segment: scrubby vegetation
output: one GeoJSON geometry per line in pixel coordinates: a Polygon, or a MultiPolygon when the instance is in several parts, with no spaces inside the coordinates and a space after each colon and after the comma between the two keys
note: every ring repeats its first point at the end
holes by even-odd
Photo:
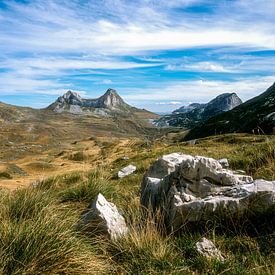
{"type": "MultiPolygon", "coordinates": [[[[275,181],[275,137],[236,135],[224,135],[201,140],[195,145],[191,146],[183,142],[172,142],[168,139],[152,143],[138,141],[120,152],[116,152],[117,156],[111,163],[89,172],[75,172],[37,182],[34,187],[12,191],[1,190],[0,197],[0,269],[3,274],[165,274],[273,274],[275,267],[274,247],[275,243],[274,226],[274,211],[261,219],[256,219],[237,221],[232,217],[233,223],[215,223],[188,228],[184,228],[181,234],[170,235],[160,226],[155,225],[139,206],[139,187],[144,173],[156,158],[169,152],[181,152],[194,155],[202,155],[217,158],[227,157],[232,168],[245,170],[249,175],[275,181]],[[82,212],[100,191],[108,200],[114,202],[124,215],[130,228],[130,233],[125,237],[112,241],[102,237],[87,236],[75,230],[75,226],[82,212]],[[222,252],[226,260],[222,263],[204,258],[197,254],[194,245],[203,236],[211,239],[222,252]],[[113,177],[119,169],[132,162],[138,168],[136,173],[123,179],[113,177]],[[129,158],[123,158],[126,152],[129,158]]],[[[113,147],[106,147],[104,153],[107,157],[113,147]]]]}

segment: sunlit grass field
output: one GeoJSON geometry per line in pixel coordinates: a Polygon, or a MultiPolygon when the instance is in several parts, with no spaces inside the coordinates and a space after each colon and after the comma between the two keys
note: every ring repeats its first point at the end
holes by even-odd
{"type": "MultiPolygon", "coordinates": [[[[235,221],[233,216],[231,223],[211,223],[185,229],[178,235],[167,234],[161,224],[155,225],[139,204],[140,186],[144,174],[150,165],[161,155],[176,152],[217,158],[228,158],[231,168],[243,170],[255,178],[262,178],[275,181],[275,136],[255,136],[239,134],[217,136],[199,140],[194,146],[180,141],[175,137],[152,141],[136,140],[122,148],[111,144],[102,148],[103,160],[114,155],[114,147],[116,157],[111,162],[105,163],[90,171],[75,171],[41,181],[31,187],[10,191],[2,189],[0,195],[0,270],[2,274],[274,274],[275,264],[274,211],[259,219],[254,217],[248,220],[235,221]],[[110,240],[103,236],[89,235],[76,231],[76,225],[82,213],[98,193],[102,193],[109,201],[114,202],[124,215],[131,232],[125,237],[115,240],[110,240]],[[196,253],[195,244],[202,236],[211,239],[221,251],[225,258],[224,262],[206,259],[196,253]],[[137,172],[123,179],[115,178],[117,171],[128,164],[137,165],[137,172]]],[[[79,160],[89,162],[89,158],[79,160]]]]}

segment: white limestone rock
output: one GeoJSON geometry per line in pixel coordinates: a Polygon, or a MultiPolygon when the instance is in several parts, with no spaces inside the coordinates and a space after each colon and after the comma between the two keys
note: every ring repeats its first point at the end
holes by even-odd
{"type": "Polygon", "coordinates": [[[118,178],[122,178],[127,176],[135,172],[137,168],[135,168],[137,167],[133,165],[129,165],[125,167],[118,172],[118,178]]]}
{"type": "Polygon", "coordinates": [[[114,204],[107,201],[103,195],[99,193],[93,202],[88,208],[87,212],[83,215],[78,225],[79,229],[91,230],[91,233],[100,233],[107,234],[111,239],[115,239],[124,235],[127,234],[128,230],[124,217],[120,214],[117,208],[114,204]]]}
{"type": "Polygon", "coordinates": [[[216,259],[220,261],[224,261],[224,258],[221,253],[216,247],[212,241],[207,239],[204,236],[201,240],[196,243],[196,249],[198,253],[207,258],[214,259],[216,259]]]}
{"type": "Polygon", "coordinates": [[[229,168],[229,163],[227,158],[221,158],[223,159],[219,159],[218,161],[222,166],[222,167],[226,169],[227,168],[229,168]]]}
{"type": "Polygon", "coordinates": [[[145,175],[141,187],[141,204],[152,211],[159,209],[163,211],[167,225],[172,230],[176,230],[184,224],[188,222],[197,222],[211,220],[217,215],[222,215],[226,218],[229,215],[242,215],[249,211],[263,213],[274,206],[275,196],[275,182],[262,180],[257,180],[253,181],[252,177],[239,174],[231,170],[223,168],[221,164],[217,160],[200,156],[195,157],[177,153],[163,156],[156,161],[149,169],[145,175]]]}

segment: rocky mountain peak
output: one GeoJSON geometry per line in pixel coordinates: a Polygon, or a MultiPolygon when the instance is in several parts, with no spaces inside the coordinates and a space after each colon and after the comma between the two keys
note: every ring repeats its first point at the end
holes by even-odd
{"type": "MultiPolygon", "coordinates": [[[[274,133],[275,125],[275,83],[265,91],[265,92],[247,101],[236,108],[220,114],[209,119],[200,124],[195,127],[186,135],[185,139],[188,140],[189,139],[200,138],[219,133],[231,133],[235,132],[258,133],[270,134],[274,133]]],[[[235,95],[231,95],[230,100],[237,100],[235,95]]]]}
{"type": "Polygon", "coordinates": [[[122,105],[126,105],[126,104],[123,100],[119,95],[116,90],[112,89],[108,89],[104,95],[99,98],[98,99],[99,104],[103,107],[101,108],[115,108],[122,105]]]}
{"type": "Polygon", "coordinates": [[[81,97],[78,93],[74,92],[73,92],[69,90],[70,91],[68,91],[62,96],[57,99],[57,102],[66,103],[72,105],[78,105],[82,102],[82,98],[81,97]]]}
{"type": "Polygon", "coordinates": [[[52,109],[56,112],[62,112],[67,111],[72,113],[93,112],[97,109],[105,109],[105,111],[130,111],[132,107],[125,103],[118,93],[113,89],[108,89],[105,94],[98,98],[94,99],[88,99],[82,98],[78,93],[68,90],[64,95],[59,97],[55,102],[48,107],[48,109],[52,109]]]}
{"type": "Polygon", "coordinates": [[[105,93],[103,96],[115,96],[120,97],[115,89],[109,88],[105,93]]]}
{"type": "Polygon", "coordinates": [[[238,97],[236,93],[225,93],[220,95],[219,95],[208,103],[207,104],[205,108],[206,112],[207,111],[211,110],[211,112],[223,112],[228,111],[232,109],[241,104],[242,104],[242,100],[238,97]]]}

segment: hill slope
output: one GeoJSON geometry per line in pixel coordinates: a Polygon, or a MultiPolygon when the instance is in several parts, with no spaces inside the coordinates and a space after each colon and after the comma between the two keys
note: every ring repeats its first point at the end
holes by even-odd
{"type": "Polygon", "coordinates": [[[165,116],[156,121],[156,125],[161,126],[169,126],[178,127],[191,128],[204,121],[220,113],[225,112],[234,108],[242,103],[241,99],[234,93],[225,93],[218,96],[209,102],[205,104],[193,103],[188,106],[184,106],[174,111],[173,114],[165,116]]]}
{"type": "Polygon", "coordinates": [[[197,126],[188,133],[185,139],[191,139],[213,135],[222,133],[245,132],[250,133],[254,132],[258,133],[259,132],[263,133],[270,134],[274,131],[275,123],[275,82],[273,85],[260,95],[238,106],[232,110],[218,115],[197,126]]]}
{"type": "MultiPolygon", "coordinates": [[[[84,112],[77,114],[68,112],[56,113],[51,108],[43,109],[37,109],[15,106],[3,103],[0,103],[0,161],[7,162],[22,159],[32,156],[33,159],[46,151],[56,148],[62,148],[76,140],[88,139],[92,137],[124,138],[141,137],[153,138],[161,133],[157,128],[147,121],[158,116],[145,110],[135,108],[128,105],[122,101],[114,101],[110,92],[110,97],[101,98],[96,103],[106,106],[110,103],[114,106],[117,102],[129,110],[128,112],[118,111],[110,111],[109,115],[91,112],[84,112]]],[[[68,97],[67,100],[75,100],[76,95],[67,93],[68,97]]],[[[97,108],[100,110],[111,110],[106,108],[97,108]]]]}

